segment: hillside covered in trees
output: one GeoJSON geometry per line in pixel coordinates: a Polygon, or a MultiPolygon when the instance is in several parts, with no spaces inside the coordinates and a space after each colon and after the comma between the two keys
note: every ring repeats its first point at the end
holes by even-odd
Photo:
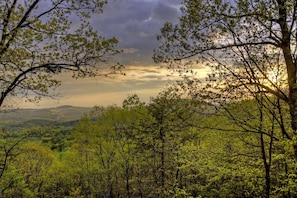
{"type": "MultiPolygon", "coordinates": [[[[142,103],[135,94],[123,101],[123,106],[97,107],[85,115],[76,123],[71,125],[64,124],[47,126],[41,126],[37,124],[25,127],[21,130],[1,130],[1,148],[0,186],[1,197],[240,197],[297,196],[294,156],[294,152],[287,141],[282,140],[281,128],[277,122],[279,109],[274,109],[273,115],[270,108],[264,108],[269,100],[263,100],[261,104],[254,100],[248,100],[230,104],[228,111],[193,100],[183,99],[171,92],[164,92],[147,104],[142,103]]],[[[284,123],[283,127],[287,128],[289,123],[284,123]]],[[[290,115],[282,114],[284,118],[290,115]]]]}
{"type": "MultiPolygon", "coordinates": [[[[104,198],[127,197],[159,198],[176,197],[276,197],[297,197],[297,16],[297,0],[185,0],[181,1],[178,24],[166,22],[157,37],[159,47],[154,50],[153,61],[164,66],[177,77],[156,97],[147,104],[143,103],[137,95],[132,95],[123,101],[122,106],[96,107],[89,111],[82,110],[84,115],[78,118],[76,110],[68,106],[40,111],[22,110],[15,114],[1,113],[14,107],[11,98],[23,99],[29,102],[38,102],[44,97],[52,96],[52,91],[60,86],[63,80],[57,76],[69,74],[76,79],[88,77],[105,77],[115,74],[123,74],[123,65],[112,59],[120,53],[125,53],[125,49],[118,49],[116,38],[105,38],[93,27],[92,18],[102,13],[106,0],[53,0],[49,1],[33,0],[9,0],[0,2],[0,108],[1,114],[0,147],[0,197],[95,197],[104,198]],[[197,69],[206,68],[205,80],[197,76],[197,69]]],[[[127,53],[139,51],[129,47],[127,53]]],[[[146,36],[146,32],[140,32],[139,36],[146,36]]]]}

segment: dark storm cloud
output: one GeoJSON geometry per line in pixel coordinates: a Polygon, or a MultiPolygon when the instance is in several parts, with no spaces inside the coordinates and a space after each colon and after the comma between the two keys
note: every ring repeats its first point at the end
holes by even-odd
{"type": "MultiPolygon", "coordinates": [[[[161,68],[157,65],[153,65],[152,57],[153,53],[153,49],[157,48],[159,44],[156,38],[165,22],[177,23],[180,12],[181,0],[108,0],[108,4],[103,7],[103,14],[95,15],[91,19],[91,25],[103,36],[107,38],[116,37],[119,41],[119,47],[124,49],[124,53],[117,57],[119,62],[125,65],[125,76],[117,76],[114,78],[103,78],[74,80],[69,76],[63,74],[58,78],[63,81],[62,86],[56,91],[63,96],[58,101],[54,100],[45,99],[38,103],[39,106],[34,105],[30,106],[27,102],[27,107],[37,108],[46,107],[53,107],[61,105],[87,106],[102,105],[106,106],[113,104],[121,105],[123,100],[130,94],[136,94],[140,97],[142,101],[149,101],[152,96],[156,96],[166,85],[168,81],[177,79],[179,77],[173,75],[165,68],[161,68]]],[[[73,18],[73,28],[79,26],[73,18]]]]}
{"type": "Polygon", "coordinates": [[[129,49],[129,53],[125,53],[118,58],[124,65],[148,65],[152,64],[153,49],[157,47],[158,43],[156,37],[164,23],[168,21],[171,22],[176,23],[180,14],[179,11],[180,1],[170,0],[110,0],[104,8],[104,13],[98,17],[97,17],[92,20],[93,25],[98,29],[99,33],[106,37],[114,37],[118,38],[120,48],[129,49]]]}

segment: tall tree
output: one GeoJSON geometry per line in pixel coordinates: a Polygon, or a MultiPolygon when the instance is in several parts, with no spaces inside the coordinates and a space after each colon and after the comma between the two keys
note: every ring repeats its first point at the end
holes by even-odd
{"type": "MultiPolygon", "coordinates": [[[[155,51],[154,60],[160,63],[167,63],[170,68],[178,69],[180,71],[187,71],[194,65],[199,65],[203,63],[211,67],[211,72],[208,77],[208,82],[206,87],[200,92],[196,92],[196,96],[211,98],[221,102],[240,99],[253,95],[258,92],[278,98],[286,103],[290,109],[291,123],[291,132],[286,134],[287,138],[295,139],[297,128],[297,63],[296,54],[297,50],[296,46],[296,20],[297,0],[241,0],[235,1],[213,0],[208,1],[204,0],[184,0],[182,8],[182,16],[178,25],[173,25],[167,22],[163,28],[161,34],[158,38],[161,43],[159,49],[155,51]]],[[[196,79],[187,77],[187,85],[191,86],[195,85],[196,79]]]]}
{"type": "Polygon", "coordinates": [[[163,197],[174,196],[177,192],[179,185],[177,179],[179,176],[179,152],[181,145],[193,137],[189,130],[193,125],[193,121],[195,118],[194,114],[195,110],[194,105],[195,101],[193,100],[182,99],[182,96],[171,89],[169,89],[160,93],[156,98],[152,98],[151,103],[148,107],[149,111],[155,119],[155,123],[153,125],[153,131],[151,135],[153,135],[153,145],[150,146],[156,159],[157,164],[156,169],[156,189],[158,189],[158,196],[163,197]]]}
{"type": "MultiPolygon", "coordinates": [[[[50,88],[54,88],[60,85],[60,81],[54,78],[53,75],[63,72],[73,72],[73,77],[77,78],[80,77],[106,75],[100,68],[105,64],[109,57],[120,52],[115,48],[118,41],[114,38],[106,39],[98,35],[98,31],[94,30],[89,21],[90,17],[93,17],[102,12],[102,6],[108,2],[105,0],[88,0],[84,1],[62,0],[8,0],[0,2],[0,106],[3,107],[4,100],[9,96],[31,96],[29,99],[40,99],[41,96],[48,95],[50,88]]],[[[117,64],[111,68],[116,70],[121,67],[117,64]]]]}

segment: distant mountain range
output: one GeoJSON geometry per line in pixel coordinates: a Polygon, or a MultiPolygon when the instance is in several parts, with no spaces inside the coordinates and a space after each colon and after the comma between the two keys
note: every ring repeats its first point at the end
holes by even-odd
{"type": "Polygon", "coordinates": [[[78,120],[85,114],[87,114],[92,110],[91,106],[90,108],[84,107],[77,107],[66,105],[67,106],[62,106],[54,108],[36,109],[20,109],[8,112],[0,112],[0,121],[1,123],[14,122],[26,122],[32,120],[44,120],[58,122],[67,122],[71,121],[78,120]]]}

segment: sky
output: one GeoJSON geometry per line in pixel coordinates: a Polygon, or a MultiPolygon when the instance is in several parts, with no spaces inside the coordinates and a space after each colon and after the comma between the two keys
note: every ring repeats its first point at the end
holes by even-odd
{"type": "Polygon", "coordinates": [[[20,103],[20,108],[41,108],[54,107],[64,105],[91,107],[96,105],[105,106],[116,104],[121,105],[124,99],[133,94],[137,94],[143,102],[148,102],[151,97],[155,97],[162,90],[170,78],[168,77],[169,71],[155,64],[152,59],[154,49],[158,47],[158,42],[156,37],[165,22],[177,23],[180,12],[181,0],[109,0],[108,4],[104,6],[103,14],[97,15],[91,18],[91,24],[101,35],[107,38],[116,37],[119,41],[118,47],[124,50],[124,53],[116,57],[120,63],[125,66],[125,76],[116,76],[112,78],[88,78],[75,80],[68,76],[62,76],[62,84],[53,94],[58,97],[53,98],[44,98],[38,103],[20,103]]]}

